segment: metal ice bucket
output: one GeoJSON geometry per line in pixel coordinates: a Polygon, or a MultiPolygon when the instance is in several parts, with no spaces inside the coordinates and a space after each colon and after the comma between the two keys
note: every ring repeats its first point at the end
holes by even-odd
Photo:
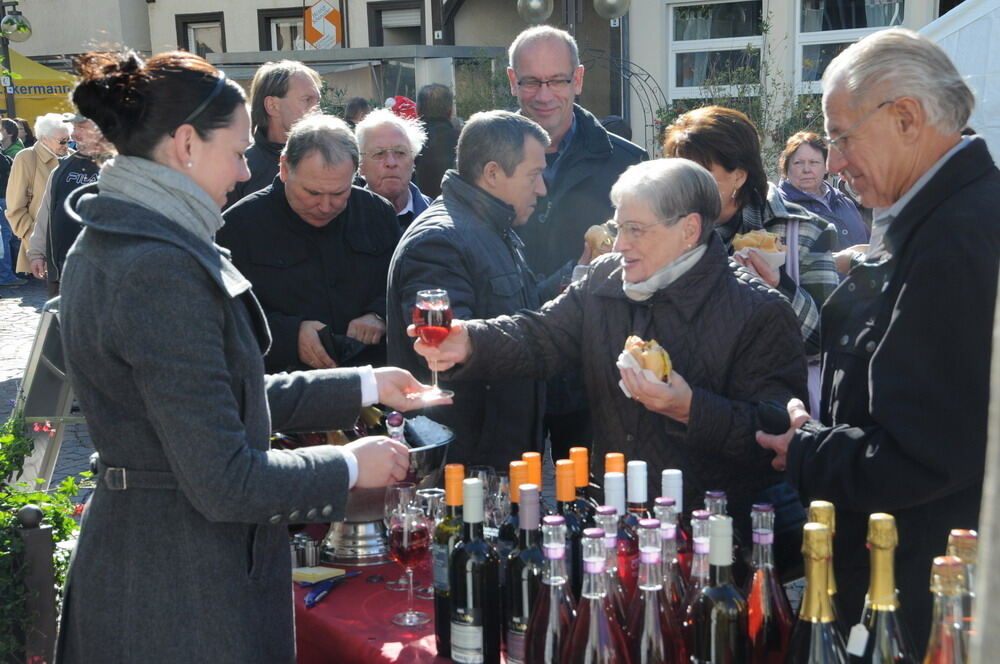
{"type": "MultiPolygon", "coordinates": [[[[382,564],[389,561],[385,527],[383,519],[386,488],[372,489],[355,489],[349,493],[344,522],[334,522],[324,540],[322,560],[332,564],[351,566],[362,566],[382,564]]],[[[440,486],[448,445],[453,438],[452,430],[422,416],[406,420],[405,436],[410,448],[410,465],[407,480],[415,483],[418,489],[440,486]]]]}

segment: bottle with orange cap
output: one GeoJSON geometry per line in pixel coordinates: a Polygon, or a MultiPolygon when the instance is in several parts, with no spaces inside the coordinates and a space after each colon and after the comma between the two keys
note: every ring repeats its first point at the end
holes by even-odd
{"type": "Polygon", "coordinates": [[[454,547],[461,534],[463,522],[462,505],[462,487],[465,471],[463,464],[448,464],[445,468],[445,515],[435,527],[432,546],[435,626],[435,635],[438,654],[444,657],[450,657],[450,628],[451,616],[449,570],[449,558],[454,547]]]}
{"type": "Polygon", "coordinates": [[[556,491],[557,513],[564,517],[567,531],[567,539],[571,585],[575,597],[579,597],[583,578],[581,540],[584,527],[573,505],[576,496],[575,487],[575,463],[567,458],[556,461],[556,491]]]}
{"type": "Polygon", "coordinates": [[[520,498],[520,486],[528,483],[528,463],[521,460],[514,460],[509,463],[509,486],[510,510],[507,517],[498,529],[498,549],[502,549],[501,554],[507,553],[516,546],[518,541],[520,498]]]}
{"type": "Polygon", "coordinates": [[[580,518],[584,528],[595,527],[595,505],[590,501],[588,493],[589,489],[589,450],[585,447],[573,447],[569,450],[570,458],[574,463],[574,469],[575,499],[572,505],[580,518]]]}

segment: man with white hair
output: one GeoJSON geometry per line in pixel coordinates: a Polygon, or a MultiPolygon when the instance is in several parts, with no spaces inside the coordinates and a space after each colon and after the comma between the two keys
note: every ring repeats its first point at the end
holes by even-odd
{"type": "Polygon", "coordinates": [[[865,544],[868,515],[877,511],[894,514],[898,530],[896,573],[901,615],[918,649],[926,643],[932,604],[927,582],[933,557],[944,553],[950,528],[977,528],[987,434],[990,357],[1000,251],[1000,175],[981,137],[961,135],[975,102],[973,94],[946,54],[930,40],[906,29],[889,29],[859,40],[833,60],[823,75],[823,104],[829,145],[828,170],[846,178],[865,206],[883,210],[874,221],[870,252],[851,271],[823,307],[821,324],[823,367],[821,412],[809,415],[797,399],[787,405],[794,427],[780,437],[757,433],[758,443],[776,452],[775,464],[806,500],[826,499],[837,506],[835,565],[842,613],[851,620],[860,615],[870,572],[865,544]]]}
{"type": "Polygon", "coordinates": [[[400,233],[393,209],[383,198],[353,184],[359,160],[356,138],[343,120],[325,115],[309,115],[294,125],[282,152],[279,174],[272,185],[250,195],[223,213],[225,224],[217,234],[217,242],[231,251],[233,264],[250,280],[268,320],[272,338],[271,348],[264,361],[269,373],[296,369],[385,364],[386,281],[390,261],[400,233]]]}
{"type": "Polygon", "coordinates": [[[412,180],[416,155],[420,153],[426,140],[426,133],[420,121],[398,116],[387,109],[379,109],[370,113],[355,126],[360,155],[360,174],[365,180],[367,189],[376,193],[387,199],[394,207],[400,226],[403,230],[429,206],[431,199],[423,194],[412,180]]]}

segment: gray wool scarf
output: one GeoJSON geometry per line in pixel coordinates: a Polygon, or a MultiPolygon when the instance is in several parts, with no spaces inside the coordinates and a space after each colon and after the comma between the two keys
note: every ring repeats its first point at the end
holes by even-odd
{"type": "Polygon", "coordinates": [[[205,191],[184,173],[145,158],[131,156],[117,155],[103,166],[98,177],[98,187],[101,194],[125,200],[161,214],[211,244],[216,233],[223,224],[220,208],[205,191]]]}

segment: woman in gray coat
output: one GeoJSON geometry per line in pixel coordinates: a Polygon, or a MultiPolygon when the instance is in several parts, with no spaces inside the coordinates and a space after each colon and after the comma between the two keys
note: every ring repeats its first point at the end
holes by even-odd
{"type": "Polygon", "coordinates": [[[270,343],[266,322],[248,283],[214,242],[227,192],[249,176],[242,152],[249,146],[249,119],[241,89],[203,59],[176,51],[143,62],[134,54],[88,53],[80,62],[81,81],[72,96],[80,112],[95,121],[120,154],[100,172],[98,184],[75,191],[67,203],[84,228],[68,256],[63,277],[61,320],[68,371],[100,456],[97,487],[88,507],[68,576],[57,662],[294,662],[294,634],[287,524],[341,519],[349,487],[381,486],[404,477],[409,462],[405,447],[386,438],[368,438],[344,447],[322,446],[293,451],[268,450],[270,432],[322,430],[350,425],[362,404],[380,401],[397,408],[406,407],[405,394],[423,387],[402,369],[340,369],[264,376],[262,356],[270,343]]]}

